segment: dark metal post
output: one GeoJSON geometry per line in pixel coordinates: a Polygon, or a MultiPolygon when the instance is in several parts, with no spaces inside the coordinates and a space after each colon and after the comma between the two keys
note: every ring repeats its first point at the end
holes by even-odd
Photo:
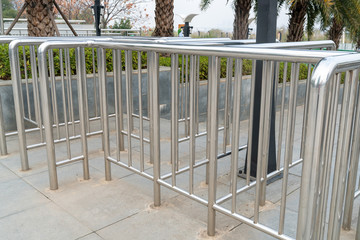
{"type": "Polygon", "coordinates": [[[101,36],[100,25],[100,10],[101,12],[100,0],[95,0],[93,8],[94,12],[95,22],[96,36],[101,36]]]}
{"type": "Polygon", "coordinates": [[[189,37],[190,35],[190,27],[189,22],[185,22],[185,25],[183,30],[184,34],[184,37],[189,37]]]}
{"type": "MultiPolygon", "coordinates": [[[[277,0],[259,0],[258,3],[257,26],[256,43],[272,43],[276,41],[276,31],[277,9],[277,0]]],[[[258,156],[259,127],[260,115],[260,104],[262,75],[262,71],[263,61],[257,61],[256,64],[255,92],[253,125],[251,156],[251,169],[250,176],[256,177],[257,162],[258,156]]],[[[274,96],[273,99],[271,120],[270,139],[269,150],[268,173],[273,172],[276,168],[276,156],[275,133],[275,107],[274,96]]],[[[246,171],[246,163],[245,165],[245,173],[246,171]]]]}

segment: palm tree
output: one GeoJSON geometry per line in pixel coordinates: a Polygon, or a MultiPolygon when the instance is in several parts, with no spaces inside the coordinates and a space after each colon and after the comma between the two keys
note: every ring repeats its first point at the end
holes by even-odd
{"type": "Polygon", "coordinates": [[[323,10],[322,17],[322,28],[325,29],[329,27],[327,34],[329,39],[334,41],[338,49],[339,45],[340,39],[345,28],[349,29],[353,36],[354,34],[355,36],[360,26],[359,22],[360,16],[360,4],[359,0],[350,0],[344,1],[338,0],[334,0],[332,4],[327,8],[323,10]]]}
{"type": "Polygon", "coordinates": [[[320,15],[322,20],[322,25],[324,29],[330,26],[328,33],[329,39],[333,40],[336,43],[337,47],[345,25],[358,25],[360,5],[359,0],[288,0],[288,4],[290,4],[290,15],[287,41],[301,41],[304,34],[304,25],[306,19],[308,37],[310,38],[312,34],[316,18],[320,15]]]}
{"type": "MultiPolygon", "coordinates": [[[[233,0],[235,15],[233,26],[233,39],[247,39],[248,37],[248,31],[249,19],[250,11],[252,6],[253,0],[233,0]]],[[[202,0],[200,6],[201,10],[205,10],[209,7],[212,2],[212,0],[202,0]]],[[[227,0],[227,4],[228,2],[230,0],[227,0]]]]}
{"type": "Polygon", "coordinates": [[[174,20],[174,11],[173,13],[174,5],[174,0],[156,0],[155,13],[155,21],[156,25],[154,31],[152,35],[155,36],[165,37],[174,36],[174,26],[173,28],[174,20]]]}
{"type": "MultiPolygon", "coordinates": [[[[254,10],[256,15],[257,13],[257,0],[235,0],[233,1],[234,7],[234,14],[235,16],[233,26],[233,39],[247,39],[248,37],[248,33],[249,19],[250,11],[254,3],[254,10]]],[[[210,5],[213,0],[202,0],[200,6],[201,10],[206,10],[210,5]]],[[[285,1],[286,0],[278,0],[278,8],[279,10],[285,1]]],[[[230,0],[227,0],[227,5],[229,1],[230,0]]]]}
{"type": "Polygon", "coordinates": [[[15,18],[6,32],[5,35],[9,34],[25,10],[26,10],[27,19],[28,27],[28,36],[43,37],[55,36],[55,34],[60,37],[60,33],[56,25],[54,18],[54,7],[55,7],[66,23],[75,36],[79,36],[77,34],[55,0],[25,0],[25,1],[21,8],[18,12],[15,18]]]}
{"type": "Polygon", "coordinates": [[[52,0],[24,0],[27,5],[26,10],[27,15],[28,35],[31,36],[42,37],[51,36],[55,36],[55,28],[53,18],[54,15],[53,10],[54,6],[52,0]]]}
{"type": "Polygon", "coordinates": [[[247,39],[248,37],[248,32],[249,18],[252,2],[252,0],[235,0],[234,2],[234,6],[235,16],[233,26],[233,39],[247,39]]]}
{"type": "Polygon", "coordinates": [[[290,3],[290,16],[288,28],[288,32],[287,41],[290,42],[301,41],[304,34],[304,22],[305,24],[307,10],[310,0],[291,0],[290,3]]]}

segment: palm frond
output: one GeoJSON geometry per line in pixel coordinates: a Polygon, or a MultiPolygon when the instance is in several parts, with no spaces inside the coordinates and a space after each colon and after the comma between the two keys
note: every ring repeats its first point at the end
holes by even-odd
{"type": "Polygon", "coordinates": [[[200,9],[203,11],[207,10],[211,4],[213,0],[201,0],[200,5],[200,9]]]}

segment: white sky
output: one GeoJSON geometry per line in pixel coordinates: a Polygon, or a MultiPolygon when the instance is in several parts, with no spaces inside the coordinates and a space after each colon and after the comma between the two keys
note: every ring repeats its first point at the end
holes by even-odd
{"type": "MultiPolygon", "coordinates": [[[[205,11],[200,11],[200,0],[174,0],[174,25],[176,30],[179,23],[180,25],[182,22],[181,18],[175,14],[186,15],[194,13],[200,14],[194,18],[190,25],[194,27],[193,31],[207,31],[211,29],[220,29],[223,31],[232,32],[233,26],[234,15],[232,7],[232,0],[229,0],[229,4],[226,4],[226,0],[214,0],[209,8],[205,11]]],[[[277,22],[277,27],[280,28],[287,26],[288,18],[286,14],[288,11],[287,7],[283,7],[278,17],[277,22]]],[[[155,26],[154,17],[155,4],[155,0],[150,1],[152,2],[146,4],[147,12],[150,16],[149,19],[148,26],[153,27],[155,26]]],[[[254,21],[249,27],[256,29],[256,24],[254,21]]],[[[252,11],[250,18],[254,18],[254,14],[252,11]]]]}

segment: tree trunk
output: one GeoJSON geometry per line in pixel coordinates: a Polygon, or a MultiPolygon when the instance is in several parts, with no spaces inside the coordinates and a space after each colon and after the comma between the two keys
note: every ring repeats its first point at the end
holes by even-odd
{"type": "Polygon", "coordinates": [[[290,15],[287,40],[289,42],[294,42],[301,41],[304,33],[304,25],[306,17],[306,12],[308,1],[306,0],[297,0],[291,5],[290,10],[290,15]]]}
{"type": "Polygon", "coordinates": [[[328,35],[329,35],[329,39],[334,41],[336,45],[336,49],[338,49],[341,37],[343,32],[344,26],[343,22],[341,20],[334,18],[333,17],[332,23],[329,30],[328,35]]]}
{"type": "Polygon", "coordinates": [[[155,20],[156,26],[152,36],[169,37],[175,36],[174,35],[174,26],[173,28],[174,20],[174,14],[173,10],[174,6],[174,0],[156,0],[155,15],[155,20]]]}
{"type": "Polygon", "coordinates": [[[101,22],[100,20],[101,24],[99,25],[102,25],[101,29],[106,29],[107,27],[107,23],[105,19],[104,15],[105,14],[101,15],[101,22]]]}
{"type": "Polygon", "coordinates": [[[236,0],[235,3],[235,17],[233,25],[233,39],[247,39],[248,37],[248,24],[249,16],[251,8],[251,0],[236,0]]]}
{"type": "Polygon", "coordinates": [[[55,27],[51,19],[51,14],[53,14],[53,4],[52,0],[25,0],[28,4],[26,12],[27,14],[28,31],[28,35],[31,36],[40,37],[55,36],[55,27]]]}

